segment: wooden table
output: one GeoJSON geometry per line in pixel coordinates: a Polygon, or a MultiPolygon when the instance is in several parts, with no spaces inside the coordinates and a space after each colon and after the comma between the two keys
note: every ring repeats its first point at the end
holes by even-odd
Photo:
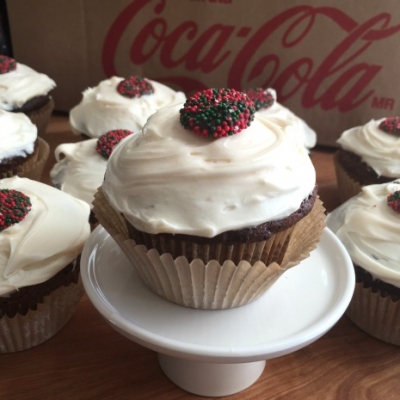
{"type": "MultiPolygon", "coordinates": [[[[19,353],[0,355],[0,400],[7,400],[138,400],[142,399],[185,400],[202,398],[183,391],[168,380],[159,367],[156,353],[127,339],[112,329],[100,316],[85,295],[70,322],[52,339],[32,349],[19,353]]],[[[400,399],[400,348],[378,341],[361,331],[344,316],[329,332],[312,344],[294,353],[268,361],[264,372],[257,382],[245,391],[220,399],[243,400],[285,399],[294,400],[364,399],[379,400],[400,399]]],[[[312,152],[312,160],[316,169],[320,196],[329,212],[338,204],[335,175],[332,163],[333,150],[327,149],[317,149],[312,152]]],[[[45,138],[51,146],[52,154],[48,161],[43,181],[49,183],[49,171],[54,162],[53,150],[57,144],[79,140],[69,130],[67,115],[57,115],[52,118],[45,138]]]]}

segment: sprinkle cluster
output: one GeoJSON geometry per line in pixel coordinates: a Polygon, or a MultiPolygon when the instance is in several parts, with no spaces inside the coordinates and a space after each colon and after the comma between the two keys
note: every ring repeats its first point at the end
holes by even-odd
{"type": "Polygon", "coordinates": [[[123,139],[133,133],[129,130],[120,129],[112,130],[100,136],[97,142],[96,146],[96,150],[103,158],[108,159],[110,156],[115,145],[119,143],[123,139]]]}
{"type": "Polygon", "coordinates": [[[261,109],[267,109],[271,107],[274,103],[275,99],[271,93],[268,89],[258,88],[253,88],[251,89],[247,89],[242,91],[247,94],[249,98],[253,101],[256,112],[257,111],[261,109]]]}
{"type": "Polygon", "coordinates": [[[235,134],[248,127],[254,119],[255,108],[253,103],[245,93],[226,88],[220,89],[211,88],[199,92],[188,98],[180,112],[180,121],[183,126],[197,134],[206,137],[218,138],[235,134]]]}
{"type": "Polygon", "coordinates": [[[130,98],[140,97],[144,95],[149,95],[154,93],[154,89],[151,83],[147,79],[140,76],[131,76],[131,77],[122,81],[118,84],[117,89],[118,93],[125,97],[130,98]]]}
{"type": "Polygon", "coordinates": [[[400,213],[400,191],[395,191],[395,192],[387,196],[387,202],[390,208],[399,213],[400,213]]]}
{"type": "Polygon", "coordinates": [[[29,197],[18,191],[13,189],[0,189],[0,232],[6,229],[16,223],[22,221],[31,209],[31,202],[29,197]]]}
{"type": "Polygon", "coordinates": [[[16,70],[16,66],[17,64],[15,60],[14,59],[4,55],[0,55],[0,74],[3,74],[16,70]]]}
{"type": "Polygon", "coordinates": [[[397,136],[400,136],[400,117],[388,117],[379,124],[379,128],[383,131],[397,136]]]}

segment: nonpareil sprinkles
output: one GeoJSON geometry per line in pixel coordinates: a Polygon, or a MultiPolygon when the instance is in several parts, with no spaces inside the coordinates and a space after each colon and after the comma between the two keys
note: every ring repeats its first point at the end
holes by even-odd
{"type": "Polygon", "coordinates": [[[180,121],[184,128],[204,137],[217,138],[233,135],[248,127],[254,119],[255,108],[253,102],[245,93],[237,91],[233,89],[225,88],[220,89],[210,88],[199,92],[190,97],[184,104],[183,108],[180,111],[180,121]]]}
{"type": "Polygon", "coordinates": [[[25,217],[31,209],[31,203],[30,198],[21,192],[13,189],[0,189],[0,232],[8,228],[14,224],[21,222],[25,217]]]}
{"type": "Polygon", "coordinates": [[[133,133],[129,130],[120,129],[112,130],[106,133],[99,137],[96,144],[96,150],[103,158],[108,159],[110,156],[115,145],[119,143],[123,139],[133,133]]]}
{"type": "Polygon", "coordinates": [[[147,79],[140,76],[131,76],[130,78],[122,80],[117,86],[118,93],[125,97],[130,98],[136,98],[140,97],[144,95],[149,95],[154,93],[154,89],[151,83],[147,79]]]}
{"type": "Polygon", "coordinates": [[[400,117],[389,117],[385,119],[379,124],[379,129],[380,129],[385,132],[391,134],[398,136],[400,136],[400,117]]]}
{"type": "Polygon", "coordinates": [[[387,196],[387,202],[390,208],[399,213],[400,213],[400,191],[395,191],[395,192],[387,196]]]}
{"type": "Polygon", "coordinates": [[[253,101],[256,112],[262,109],[268,109],[274,104],[275,100],[272,94],[268,89],[258,88],[253,88],[251,89],[247,89],[242,91],[247,94],[249,98],[253,101]]]}
{"type": "Polygon", "coordinates": [[[3,74],[16,70],[16,65],[17,65],[16,61],[12,58],[4,55],[0,55],[0,74],[3,74]]]}

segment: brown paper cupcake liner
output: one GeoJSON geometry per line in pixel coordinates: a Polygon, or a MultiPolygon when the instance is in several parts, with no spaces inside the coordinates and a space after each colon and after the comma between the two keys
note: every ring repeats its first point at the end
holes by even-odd
{"type": "MultiPolygon", "coordinates": [[[[213,257],[215,253],[208,245],[203,246],[202,253],[207,261],[197,258],[190,262],[183,251],[188,249],[181,245],[182,256],[175,258],[169,253],[160,254],[156,249],[149,249],[143,245],[137,245],[129,236],[128,229],[124,218],[113,209],[99,189],[95,196],[93,209],[101,225],[107,230],[124,252],[146,286],[154,292],[165,299],[187,307],[207,309],[224,309],[236,307],[252,302],[270,287],[285,270],[299,263],[316,247],[325,226],[325,220],[324,209],[321,201],[317,199],[311,212],[294,226],[286,230],[276,234],[268,240],[255,244],[243,244],[233,245],[232,253],[243,254],[252,259],[252,252],[259,252],[261,247],[263,252],[270,252],[262,260],[251,263],[247,261],[234,262],[230,260],[217,260],[213,257]],[[274,258],[282,261],[280,263],[270,260],[274,258]]],[[[191,249],[191,256],[195,250],[191,249]]]]}
{"type": "Polygon", "coordinates": [[[43,106],[37,110],[24,113],[29,117],[33,124],[35,124],[38,130],[38,136],[43,136],[45,133],[51,116],[54,109],[55,105],[53,98],[50,98],[48,102],[43,106]]]}
{"type": "Polygon", "coordinates": [[[49,156],[50,147],[46,141],[39,137],[38,138],[38,147],[34,154],[24,163],[19,166],[16,171],[9,171],[5,173],[0,174],[1,179],[8,178],[16,175],[34,180],[40,181],[46,162],[49,156]]]}
{"type": "Polygon", "coordinates": [[[43,302],[39,304],[36,310],[29,310],[27,314],[23,315],[18,313],[12,318],[5,316],[0,319],[0,353],[7,353],[20,351],[29,349],[44,342],[52,337],[65,326],[72,316],[84,292],[82,283],[79,279],[78,283],[73,283],[67,286],[62,286],[45,296],[43,302]]]}
{"type": "Polygon", "coordinates": [[[333,158],[334,162],[338,188],[338,194],[340,202],[343,203],[352,197],[360,193],[362,189],[362,185],[356,181],[351,178],[343,168],[338,161],[338,153],[336,153],[333,158]]]}
{"type": "Polygon", "coordinates": [[[384,296],[378,291],[374,292],[371,287],[364,287],[363,282],[357,283],[353,297],[346,312],[346,314],[353,323],[370,335],[382,341],[395,345],[400,346],[400,299],[395,301],[390,295],[384,296]]]}

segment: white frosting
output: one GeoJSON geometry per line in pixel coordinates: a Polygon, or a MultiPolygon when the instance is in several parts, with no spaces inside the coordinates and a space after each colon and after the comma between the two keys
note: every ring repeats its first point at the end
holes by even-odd
{"type": "Polygon", "coordinates": [[[37,96],[43,95],[47,95],[50,91],[56,87],[56,83],[45,74],[36,72],[35,70],[21,63],[17,63],[16,70],[4,74],[0,74],[0,108],[7,110],[12,110],[20,107],[27,101],[37,96]]]}
{"type": "Polygon", "coordinates": [[[75,259],[81,252],[84,244],[90,233],[90,226],[88,221],[90,209],[86,203],[48,185],[25,178],[13,177],[0,180],[0,189],[15,189],[30,197],[32,205],[31,210],[22,221],[0,232],[0,295],[5,295],[21,287],[37,284],[49,279],[75,259]]]}
{"type": "Polygon", "coordinates": [[[118,129],[127,129],[135,132],[141,130],[149,116],[162,107],[178,103],[184,102],[186,98],[183,92],[177,92],[162,84],[148,79],[152,85],[154,90],[153,94],[131,99],[123,96],[117,92],[117,86],[125,78],[115,77],[101,81],[95,88],[89,88],[83,92],[83,98],[81,102],[70,111],[70,123],[72,130],[75,134],[85,134],[90,137],[99,137],[103,134],[111,130],[118,129]]]}
{"type": "Polygon", "coordinates": [[[327,226],[335,233],[345,246],[354,263],[369,271],[373,276],[400,288],[400,214],[391,209],[387,204],[387,196],[400,189],[400,179],[389,183],[364,186],[360,194],[350,199],[328,215],[327,220],[327,226]]]}
{"type": "Polygon", "coordinates": [[[37,138],[37,128],[25,114],[21,113],[16,113],[0,110],[0,163],[3,159],[20,156],[25,157],[29,154],[32,154],[34,150],[34,145],[37,138]]]}
{"type": "Polygon", "coordinates": [[[116,209],[122,212],[137,229],[151,233],[169,232],[211,237],[225,231],[255,226],[261,223],[286,217],[299,208],[301,203],[313,190],[315,183],[315,170],[304,147],[296,145],[278,125],[256,116],[250,127],[235,135],[217,139],[204,138],[184,129],[179,120],[179,111],[183,104],[162,108],[150,117],[142,132],[127,137],[114,149],[108,162],[105,180],[102,187],[107,198],[116,209]]]}
{"type": "Polygon", "coordinates": [[[306,122],[284,106],[277,102],[276,90],[270,88],[267,90],[271,93],[275,100],[272,106],[266,109],[261,109],[257,112],[259,116],[269,118],[286,130],[288,135],[289,135],[300,144],[304,145],[307,149],[311,149],[316,145],[317,137],[316,133],[306,122]]]}
{"type": "Polygon", "coordinates": [[[50,172],[51,181],[63,191],[86,202],[92,207],[92,201],[98,187],[102,184],[106,170],[107,160],[100,155],[96,150],[97,139],[89,139],[82,142],[61,144],[55,150],[56,163],[50,172]]]}
{"type": "Polygon", "coordinates": [[[345,131],[337,141],[344,150],[350,151],[360,156],[364,162],[373,168],[378,175],[394,178],[400,177],[400,137],[383,131],[379,129],[379,125],[385,118],[378,120],[370,120],[367,124],[350,129],[345,131]]]}

